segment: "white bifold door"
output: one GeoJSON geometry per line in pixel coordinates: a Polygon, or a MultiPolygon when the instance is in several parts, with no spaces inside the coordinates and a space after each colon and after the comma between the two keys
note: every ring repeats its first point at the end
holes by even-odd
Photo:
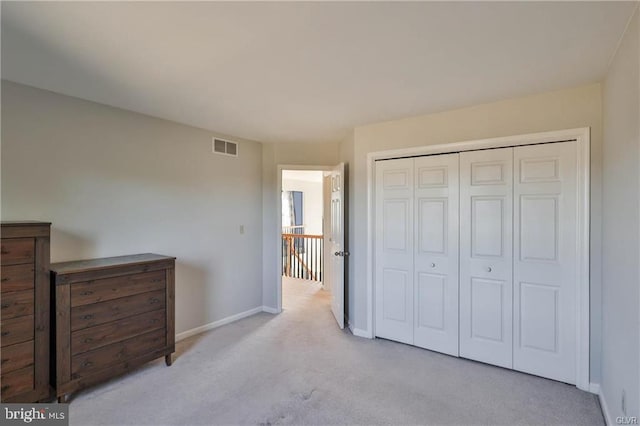
{"type": "Polygon", "coordinates": [[[414,313],[413,279],[414,271],[414,159],[401,159],[380,162],[376,163],[376,228],[375,285],[376,317],[375,329],[377,336],[413,345],[414,313]]]}
{"type": "Polygon", "coordinates": [[[512,240],[513,184],[513,148],[465,152],[460,154],[460,225],[460,249],[460,355],[469,358],[512,369],[512,311],[513,283],[512,240]]]}
{"type": "Polygon", "coordinates": [[[458,232],[459,228],[458,217],[459,186],[458,179],[458,153],[415,158],[414,195],[415,199],[414,262],[414,345],[452,355],[458,355],[458,232]]]}
{"type": "Polygon", "coordinates": [[[514,149],[514,220],[513,339],[513,368],[518,370],[569,383],[576,383],[577,271],[577,178],[576,141],[523,147],[514,149]]]}
{"type": "Polygon", "coordinates": [[[376,335],[382,337],[454,355],[458,353],[458,153],[426,157],[381,161],[376,164],[376,269],[376,335]]]}
{"type": "Polygon", "coordinates": [[[380,161],[376,162],[375,261],[375,332],[377,336],[570,383],[576,382],[575,354],[576,346],[577,185],[576,142],[556,143],[380,161]]]}

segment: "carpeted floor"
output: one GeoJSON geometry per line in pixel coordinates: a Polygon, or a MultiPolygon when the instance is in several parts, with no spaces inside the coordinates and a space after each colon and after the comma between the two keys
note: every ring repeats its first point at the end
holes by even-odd
{"type": "Polygon", "coordinates": [[[284,311],[281,315],[260,314],[188,339],[179,343],[173,367],[165,367],[163,360],[158,360],[126,376],[78,393],[72,397],[70,408],[71,425],[139,425],[332,424],[426,424],[469,425],[473,424],[584,425],[603,425],[604,421],[596,396],[580,391],[573,386],[383,340],[370,340],[356,337],[338,329],[330,311],[330,296],[316,285],[290,279],[284,283],[284,311]]]}

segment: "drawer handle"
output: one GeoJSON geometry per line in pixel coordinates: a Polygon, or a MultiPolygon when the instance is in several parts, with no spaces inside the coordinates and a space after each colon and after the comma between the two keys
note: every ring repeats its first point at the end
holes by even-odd
{"type": "Polygon", "coordinates": [[[0,254],[5,255],[10,254],[10,251],[5,250],[7,249],[2,249],[0,252],[0,254]]]}
{"type": "Polygon", "coordinates": [[[81,295],[83,296],[87,296],[93,294],[93,291],[84,291],[86,292],[82,292],[81,295]]]}
{"type": "Polygon", "coordinates": [[[81,318],[84,320],[88,320],[93,318],[95,316],[92,314],[88,315],[86,315],[81,318]]]}
{"type": "Polygon", "coordinates": [[[87,361],[83,363],[82,366],[85,367],[89,367],[93,365],[93,363],[89,361],[87,361]]]}
{"type": "Polygon", "coordinates": [[[4,331],[0,333],[0,336],[3,337],[4,337],[10,334],[10,332],[6,331],[4,331]]]}
{"type": "Polygon", "coordinates": [[[11,306],[11,304],[9,303],[5,303],[1,305],[1,309],[5,309],[11,306]]]}
{"type": "Polygon", "coordinates": [[[8,390],[9,388],[10,390],[10,386],[8,385],[4,385],[6,386],[2,386],[1,390],[3,391],[1,392],[4,392],[8,390]]]}
{"type": "Polygon", "coordinates": [[[4,282],[3,283],[8,281],[11,279],[7,277],[3,278],[0,280],[0,282],[4,282]]]}
{"type": "Polygon", "coordinates": [[[88,337],[89,338],[85,338],[83,341],[83,343],[90,343],[94,340],[92,338],[88,337]]]}
{"type": "Polygon", "coordinates": [[[153,304],[159,303],[159,299],[155,298],[151,298],[153,299],[150,299],[150,303],[153,304]]]}

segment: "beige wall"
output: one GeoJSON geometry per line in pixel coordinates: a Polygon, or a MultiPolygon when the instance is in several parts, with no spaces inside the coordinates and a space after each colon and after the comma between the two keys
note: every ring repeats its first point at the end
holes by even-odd
{"type": "Polygon", "coordinates": [[[176,329],[179,333],[262,305],[261,248],[262,231],[261,176],[262,149],[259,143],[239,140],[239,159],[211,154],[211,132],[42,90],[2,81],[2,220],[40,219],[52,222],[51,256],[53,261],[153,252],[177,257],[176,282],[176,329]],[[239,226],[244,225],[245,233],[240,235],[239,226]]]}
{"type": "Polygon", "coordinates": [[[268,144],[273,150],[273,160],[276,165],[309,165],[313,166],[322,165],[332,166],[336,165],[339,160],[340,143],[310,143],[306,144],[286,143],[279,143],[277,144],[268,144]]]}
{"type": "Polygon", "coordinates": [[[604,209],[603,222],[602,309],[602,391],[611,421],[622,415],[621,402],[623,390],[626,394],[626,415],[640,417],[640,270],[640,114],[640,13],[637,9],[611,65],[603,87],[604,134],[603,165],[603,201],[604,209]]]}
{"type": "Polygon", "coordinates": [[[367,224],[367,190],[366,157],[368,153],[383,150],[438,144],[582,127],[591,127],[591,151],[592,155],[591,174],[591,296],[592,336],[591,371],[593,379],[599,379],[601,305],[601,216],[602,130],[601,89],[598,84],[496,102],[452,111],[357,127],[354,140],[354,160],[350,167],[351,219],[349,225],[353,236],[349,261],[350,281],[350,300],[349,309],[352,328],[368,330],[367,281],[367,224]]]}
{"type": "Polygon", "coordinates": [[[277,176],[278,165],[315,166],[332,166],[340,163],[340,143],[315,143],[307,144],[279,143],[277,144],[263,144],[262,167],[262,197],[263,215],[262,219],[263,233],[262,247],[264,252],[262,268],[263,303],[267,308],[277,309],[277,293],[280,282],[278,275],[278,268],[280,264],[280,254],[278,236],[278,230],[281,225],[281,219],[277,215],[278,205],[280,198],[277,176]]]}

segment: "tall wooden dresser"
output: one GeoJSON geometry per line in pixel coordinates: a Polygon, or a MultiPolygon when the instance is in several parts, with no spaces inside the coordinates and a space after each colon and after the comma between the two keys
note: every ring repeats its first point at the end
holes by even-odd
{"type": "Polygon", "coordinates": [[[0,334],[1,369],[0,378],[2,402],[35,402],[47,399],[52,395],[49,386],[49,332],[50,291],[49,281],[50,223],[42,222],[2,222],[1,226],[0,279],[1,311],[0,334]]]}
{"type": "Polygon", "coordinates": [[[125,373],[151,360],[164,356],[167,365],[171,365],[171,355],[175,349],[174,308],[174,292],[175,258],[153,254],[134,255],[51,264],[51,283],[55,301],[55,313],[54,320],[56,346],[53,379],[59,402],[66,401],[69,394],[91,385],[125,373]]]}

